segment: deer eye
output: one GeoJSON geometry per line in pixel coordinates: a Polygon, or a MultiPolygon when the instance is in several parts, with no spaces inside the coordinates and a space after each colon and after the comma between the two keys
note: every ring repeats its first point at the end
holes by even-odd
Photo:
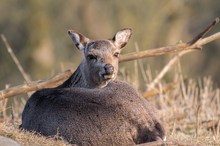
{"type": "Polygon", "coordinates": [[[117,58],[119,58],[120,53],[119,52],[115,52],[117,53],[114,53],[114,56],[117,58]]]}
{"type": "Polygon", "coordinates": [[[96,60],[97,58],[97,56],[90,54],[86,57],[90,60],[96,60]]]}

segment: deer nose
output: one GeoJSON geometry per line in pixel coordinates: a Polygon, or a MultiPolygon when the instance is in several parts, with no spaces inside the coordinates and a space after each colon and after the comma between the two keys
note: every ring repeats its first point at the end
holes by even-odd
{"type": "Polygon", "coordinates": [[[113,74],[114,72],[114,67],[110,64],[106,64],[104,67],[106,74],[113,74]]]}

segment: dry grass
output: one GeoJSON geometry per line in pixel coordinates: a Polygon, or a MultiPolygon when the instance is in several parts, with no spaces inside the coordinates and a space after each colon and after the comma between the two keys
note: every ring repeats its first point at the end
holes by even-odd
{"type": "Polygon", "coordinates": [[[18,129],[18,125],[14,126],[12,124],[0,123],[0,135],[8,137],[13,139],[19,143],[25,146],[65,146],[68,144],[61,140],[56,140],[55,141],[56,137],[48,138],[46,138],[42,136],[36,134],[23,131],[22,131],[18,129]]]}
{"type": "Polygon", "coordinates": [[[184,143],[186,145],[194,145],[198,144],[204,146],[202,145],[209,146],[216,146],[220,145],[220,141],[219,139],[213,140],[213,136],[212,133],[208,132],[209,131],[204,131],[204,133],[199,135],[196,139],[193,134],[188,134],[181,132],[175,132],[174,134],[170,135],[168,135],[168,141],[175,141],[180,143],[184,143]]]}
{"type": "MultiPolygon", "coordinates": [[[[220,145],[219,127],[220,127],[219,117],[220,113],[220,89],[214,87],[214,83],[212,81],[209,77],[197,80],[188,79],[184,80],[180,71],[174,78],[172,82],[176,83],[176,88],[169,90],[164,93],[163,88],[168,84],[166,83],[160,82],[157,87],[161,91],[158,95],[148,98],[149,102],[150,102],[158,109],[158,113],[160,118],[164,125],[167,132],[167,139],[173,141],[177,141],[183,143],[193,144],[210,145],[220,145]]],[[[68,144],[61,140],[55,140],[55,137],[50,138],[46,138],[36,134],[32,133],[25,132],[18,129],[18,125],[20,124],[21,113],[26,102],[17,98],[13,98],[15,99],[11,104],[7,104],[8,100],[4,100],[0,101],[0,121],[0,134],[11,138],[15,140],[19,143],[25,145],[53,145],[62,146],[66,145],[68,144]]],[[[147,77],[150,83],[152,77],[147,77]]],[[[132,78],[128,80],[132,82],[132,78]]]]}
{"type": "MultiPolygon", "coordinates": [[[[159,113],[161,120],[165,125],[168,137],[169,140],[173,140],[195,144],[196,143],[206,145],[220,145],[219,134],[219,128],[220,124],[219,120],[220,108],[220,91],[218,88],[214,88],[214,85],[211,78],[205,78],[197,81],[189,79],[183,81],[182,76],[177,76],[174,81],[177,83],[177,87],[165,93],[162,93],[156,96],[149,99],[151,103],[152,103],[159,109],[159,113]]],[[[160,83],[159,87],[161,90],[164,85],[160,83]]]]}

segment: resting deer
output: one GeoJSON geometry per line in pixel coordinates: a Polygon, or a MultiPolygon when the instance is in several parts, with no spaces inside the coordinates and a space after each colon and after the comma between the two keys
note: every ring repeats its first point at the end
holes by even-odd
{"type": "Polygon", "coordinates": [[[164,139],[164,130],[158,120],[153,108],[135,89],[125,82],[115,80],[118,70],[118,58],[122,48],[126,45],[131,35],[131,29],[124,29],[118,32],[117,32],[113,39],[99,40],[90,40],[81,34],[74,31],[70,31],[68,32],[74,43],[83,53],[83,60],[77,69],[70,78],[61,85],[55,88],[41,90],[34,93],[27,102],[24,110],[22,114],[22,123],[21,127],[25,130],[37,132],[45,136],[49,136],[58,135],[73,144],[76,144],[80,146],[85,146],[89,145],[98,146],[116,145],[121,146],[133,145],[153,141],[164,139]]]}

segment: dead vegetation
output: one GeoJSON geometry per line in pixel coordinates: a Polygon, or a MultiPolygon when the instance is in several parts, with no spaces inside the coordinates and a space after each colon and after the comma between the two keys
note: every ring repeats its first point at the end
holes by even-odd
{"type": "Polygon", "coordinates": [[[56,137],[46,138],[42,136],[38,135],[34,133],[24,132],[26,131],[21,131],[18,129],[18,125],[14,125],[7,123],[0,123],[0,135],[8,137],[15,140],[16,141],[20,144],[26,146],[31,146],[29,145],[36,146],[64,146],[68,145],[62,140],[57,140],[57,138],[56,137]]]}
{"type": "MultiPolygon", "coordinates": [[[[205,44],[220,38],[219,32],[206,38],[201,38],[220,20],[216,19],[212,24],[207,27],[203,32],[187,43],[177,44],[175,49],[168,51],[177,53],[156,77],[153,78],[150,70],[145,71],[141,66],[141,62],[140,60],[138,69],[148,74],[142,74],[149,79],[148,90],[142,95],[146,98],[158,109],[158,113],[162,122],[164,123],[167,133],[167,137],[168,145],[220,145],[220,138],[219,134],[220,122],[220,88],[215,88],[215,84],[209,76],[201,79],[184,79],[181,69],[180,57],[185,54],[199,48],[205,44]],[[162,81],[163,76],[171,69],[176,62],[176,73],[171,84],[162,81]],[[179,46],[184,46],[179,48],[179,46]]],[[[72,69],[47,80],[41,81],[29,82],[23,85],[16,87],[7,89],[0,91],[0,99],[5,99],[0,101],[0,134],[11,138],[15,140],[19,143],[25,145],[68,145],[61,140],[55,140],[57,137],[49,138],[45,138],[35,134],[21,131],[17,128],[20,123],[20,114],[23,109],[25,101],[16,99],[14,100],[12,105],[8,107],[8,97],[48,87],[53,87],[60,83],[71,75],[74,70],[72,69]]],[[[143,57],[143,55],[139,56],[142,52],[126,55],[129,56],[134,56],[127,60],[135,59],[143,57]]],[[[166,55],[167,51],[163,50],[164,47],[160,48],[166,55]]],[[[123,58],[127,58],[125,54],[123,58]]],[[[123,61],[127,59],[120,59],[123,61]]],[[[148,57],[149,54],[144,57],[148,57]]]]}
{"type": "MultiPolygon", "coordinates": [[[[158,95],[149,97],[149,95],[147,98],[158,110],[159,115],[161,120],[165,126],[167,134],[167,140],[169,145],[193,145],[197,144],[202,145],[219,145],[220,143],[219,129],[220,97],[220,89],[214,87],[214,84],[210,77],[205,78],[197,80],[190,79],[186,80],[181,80],[182,74],[177,74],[172,82],[175,82],[175,88],[165,91],[162,90],[168,85],[160,81],[158,91],[159,91],[158,95]]],[[[2,120],[0,124],[0,135],[6,136],[11,138],[24,145],[56,145],[61,146],[67,144],[64,142],[59,140],[57,141],[55,137],[49,138],[49,139],[32,133],[21,131],[17,128],[20,123],[20,114],[23,108],[24,104],[15,100],[13,104],[13,113],[11,107],[1,106],[1,114],[2,120]],[[11,116],[14,115],[14,118],[11,116]]],[[[5,100],[1,100],[0,104],[5,105],[5,100]]]]}

